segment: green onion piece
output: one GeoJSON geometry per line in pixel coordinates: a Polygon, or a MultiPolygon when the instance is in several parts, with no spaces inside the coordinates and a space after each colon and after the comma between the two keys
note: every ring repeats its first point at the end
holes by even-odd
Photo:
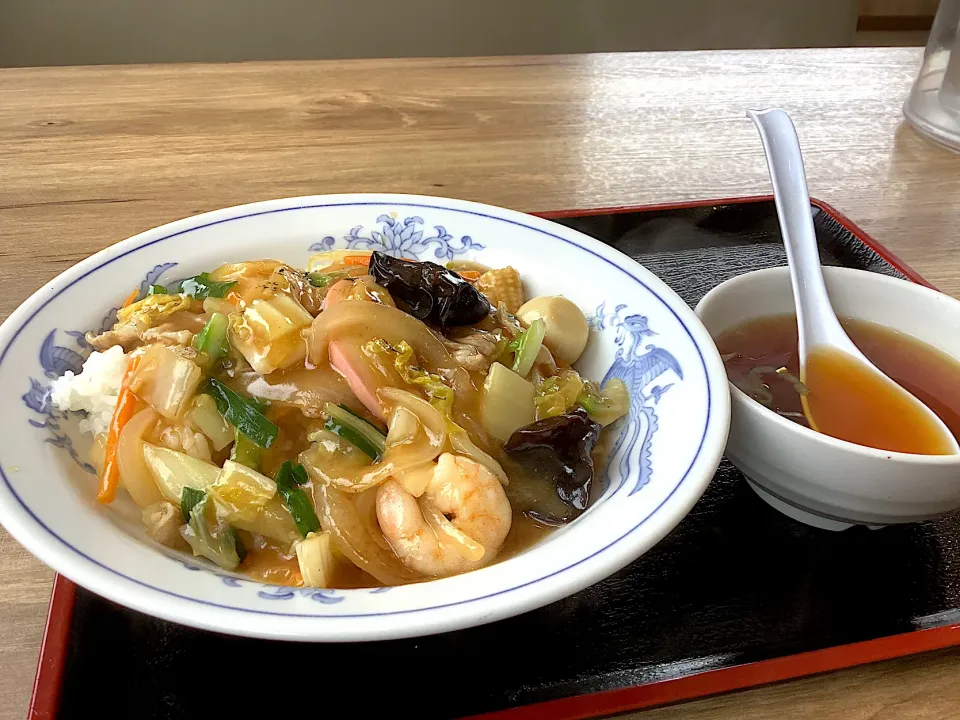
{"type": "Polygon", "coordinates": [[[191,512],[195,506],[204,501],[206,494],[204,491],[195,489],[184,485],[182,490],[181,497],[180,509],[185,522],[189,522],[191,512]]]}
{"type": "Polygon", "coordinates": [[[385,450],[385,437],[377,428],[348,411],[331,403],[325,403],[324,411],[328,417],[324,427],[355,446],[367,455],[375,462],[379,461],[385,450]]]}
{"type": "Polygon", "coordinates": [[[351,266],[345,268],[327,273],[317,271],[306,274],[308,280],[314,287],[327,287],[337,281],[343,279],[356,276],[359,266],[351,266]]]}
{"type": "Polygon", "coordinates": [[[292,466],[292,474],[291,478],[294,483],[299,486],[303,486],[309,482],[309,477],[304,467],[300,463],[292,466]]]}
{"type": "Polygon", "coordinates": [[[532,368],[540,351],[545,334],[545,322],[540,318],[533,320],[529,327],[510,343],[508,347],[515,352],[513,365],[511,369],[522,377],[526,377],[532,368]]]}
{"type": "Polygon", "coordinates": [[[235,428],[235,439],[232,450],[230,459],[238,463],[257,471],[260,469],[260,448],[244,434],[235,428]]]}
{"type": "Polygon", "coordinates": [[[163,295],[170,294],[165,286],[154,284],[149,286],[148,290],[147,295],[163,295]]]}
{"type": "Polygon", "coordinates": [[[305,492],[298,487],[297,477],[302,473],[306,476],[306,471],[299,465],[295,466],[287,459],[281,466],[275,478],[279,493],[285,505],[291,514],[299,532],[305,538],[312,532],[320,531],[320,524],[313,507],[305,492]],[[300,469],[295,471],[295,467],[300,469]]]}
{"type": "Polygon", "coordinates": [[[599,398],[591,394],[583,393],[578,399],[578,404],[589,414],[595,414],[600,411],[599,398]]]}
{"type": "Polygon", "coordinates": [[[251,402],[238,394],[217,379],[210,378],[204,386],[203,391],[213,397],[221,414],[239,431],[259,447],[270,448],[279,433],[278,427],[273,423],[251,402]]]}
{"type": "Polygon", "coordinates": [[[223,298],[232,287],[236,285],[236,281],[224,282],[215,281],[211,280],[208,273],[200,273],[202,274],[183,280],[179,284],[178,292],[183,295],[189,296],[199,300],[205,299],[208,297],[219,298],[223,298]]]}
{"type": "Polygon", "coordinates": [[[197,351],[205,353],[215,362],[225,355],[229,350],[228,339],[227,340],[229,323],[227,316],[221,313],[214,313],[204,327],[193,339],[193,346],[197,351]]]}

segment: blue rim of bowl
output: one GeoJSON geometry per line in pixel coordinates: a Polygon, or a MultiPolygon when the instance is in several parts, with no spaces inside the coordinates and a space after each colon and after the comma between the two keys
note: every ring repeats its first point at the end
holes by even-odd
{"type": "Polygon", "coordinates": [[[484,595],[432,606],[382,612],[334,614],[287,613],[221,604],[180,594],[129,576],[104,564],[75,547],[47,526],[18,495],[0,463],[0,475],[7,489],[33,521],[72,552],[93,564],[124,580],[156,592],[201,605],[259,615],[312,619],[339,619],[381,617],[427,612],[475,602],[510,593],[556,576],[588,561],[606,551],[634,532],[655,515],[674,495],[687,479],[700,456],[710,428],[712,416],[712,400],[709,369],[700,347],[687,325],[672,306],[641,279],[610,259],[568,238],[508,218],[472,210],[419,203],[383,200],[321,203],[258,211],[222,219],[180,230],[149,241],[109,258],[71,281],[45,300],[18,326],[0,355],[0,367],[22,330],[51,302],[80,281],[117,260],[167,240],[199,230],[230,222],[271,214],[334,207],[376,206],[409,207],[453,212],[480,217],[517,226],[571,245],[598,258],[626,275],[640,285],[663,305],[675,318],[687,334],[697,352],[706,380],[707,406],[705,426],[696,451],[687,468],[676,485],[654,509],[634,526],[602,548],[563,568],[515,586],[484,595]]]}

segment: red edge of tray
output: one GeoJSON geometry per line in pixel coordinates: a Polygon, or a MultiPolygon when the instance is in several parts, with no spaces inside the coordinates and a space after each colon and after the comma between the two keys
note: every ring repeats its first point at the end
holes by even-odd
{"type": "MultiPolygon", "coordinates": [[[[581,720],[700,698],[960,644],[960,624],[912,632],[726,668],[706,671],[678,679],[657,681],[644,685],[575,696],[476,715],[465,720],[538,720],[547,716],[553,720],[581,720]]],[[[74,605],[76,584],[57,574],[54,583],[27,720],[56,720],[68,640],[74,605]]],[[[765,195],[643,205],[532,213],[546,219],[563,219],[569,217],[678,209],[770,201],[774,196],[765,195]]],[[[933,288],[932,284],[829,204],[811,197],[811,204],[832,216],[845,228],[913,282],[933,288]]]]}
{"type": "Polygon", "coordinates": [[[55,576],[41,647],[39,661],[28,714],[28,720],[55,720],[58,710],[62,678],[65,665],[67,646],[75,601],[76,584],[60,574],[55,576]]]}

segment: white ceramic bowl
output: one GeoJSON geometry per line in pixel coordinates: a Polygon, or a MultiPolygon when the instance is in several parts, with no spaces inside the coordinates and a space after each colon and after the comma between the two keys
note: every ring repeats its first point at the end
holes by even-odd
{"type": "MultiPolygon", "coordinates": [[[[732,421],[726,455],[740,469],[763,499],[789,516],[817,527],[838,530],[857,524],[877,526],[928,519],[960,508],[960,456],[925,456],[896,453],[862,447],[815,432],[775,414],[732,385],[732,421]]],[[[864,271],[829,267],[823,269],[828,292],[836,314],[881,324],[925,342],[960,359],[960,301],[914,283],[864,271]]],[[[699,302],[696,312],[714,337],[753,318],[795,312],[788,268],[780,267],[743,274],[716,287],[699,302]]]]}
{"type": "Polygon", "coordinates": [[[723,367],[710,336],[680,298],[635,262],[597,241],[552,222],[508,210],[455,200],[404,195],[337,195],[276,200],[221,210],[178,221],[122,241],[73,267],[35,293],[0,328],[0,403],[7,413],[0,445],[0,521],[19,541],[48,565],[98,594],[135,609],[184,624],[234,634],[295,640],[336,641],[396,638],[440,632],[496,620],[549,603],[600,580],[646,552],[686,515],[708,484],[718,464],[729,427],[729,396],[723,367]],[[595,330],[579,368],[592,379],[622,377],[633,394],[603,485],[602,497],[582,517],[521,555],[472,573],[417,585],[365,590],[294,589],[257,583],[147,543],[135,506],[124,496],[106,510],[95,504],[95,478],[85,460],[90,441],[77,432],[75,419],[51,409],[46,395],[51,379],[78,365],[84,352],[83,331],[109,326],[112,312],[134,286],[185,277],[231,261],[272,256],[303,267],[312,251],[348,246],[443,262],[455,258],[473,258],[493,266],[514,265],[523,276],[528,296],[561,292],[587,311],[595,330]]]}

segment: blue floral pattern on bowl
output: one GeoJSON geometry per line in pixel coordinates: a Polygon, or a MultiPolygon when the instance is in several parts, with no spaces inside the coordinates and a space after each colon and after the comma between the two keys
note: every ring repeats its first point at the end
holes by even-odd
{"type": "MultiPolygon", "coordinates": [[[[611,450],[604,480],[605,492],[615,471],[621,480],[610,496],[629,486],[628,496],[638,492],[651,481],[653,475],[652,440],[658,428],[656,406],[671,387],[684,378],[682,368],[671,352],[646,341],[657,334],[648,327],[647,316],[629,312],[625,304],[618,304],[610,311],[603,302],[587,320],[596,333],[613,330],[618,349],[613,363],[603,378],[603,383],[616,377],[624,382],[630,394],[630,413],[620,421],[619,434],[611,450]],[[637,442],[641,443],[638,468],[633,451],[637,442]],[[671,380],[650,386],[665,374],[671,380]]],[[[381,214],[375,219],[380,229],[365,231],[362,225],[355,226],[338,241],[330,235],[309,246],[310,253],[338,249],[379,250],[397,257],[415,258],[431,253],[438,259],[448,259],[483,250],[484,246],[465,234],[457,242],[442,224],[433,226],[434,235],[424,237],[424,219],[415,215],[399,221],[393,214],[381,214]]],[[[71,438],[62,423],[75,413],[62,412],[53,407],[50,398],[50,384],[30,377],[28,390],[22,397],[24,404],[42,419],[27,422],[49,434],[45,441],[65,451],[76,464],[88,473],[95,473],[93,466],[80,458],[71,438]]],[[[188,571],[207,571],[220,578],[225,586],[236,588],[252,585],[261,599],[274,601],[305,597],[322,604],[338,604],[353,592],[384,593],[392,588],[384,587],[361,591],[345,591],[311,588],[294,588],[266,584],[222,573],[211,565],[203,565],[176,558],[188,571]]],[[[79,373],[85,356],[91,349],[83,330],[62,331],[74,340],[81,352],[56,344],[57,328],[52,328],[37,353],[46,379],[53,380],[68,371],[79,373]]],[[[141,296],[178,263],[168,262],[155,266],[146,273],[139,286],[141,296]]],[[[107,331],[115,323],[117,308],[112,308],[93,333],[107,331]]]]}
{"type": "MultiPolygon", "coordinates": [[[[382,214],[375,219],[381,230],[371,230],[367,236],[363,236],[364,230],[362,225],[354,226],[348,234],[342,237],[346,249],[369,250],[378,250],[392,256],[413,259],[432,249],[436,258],[450,260],[457,256],[473,251],[482,250],[484,246],[473,241],[471,237],[465,235],[460,238],[459,246],[452,245],[453,236],[441,225],[434,226],[435,235],[424,238],[424,219],[418,216],[407,217],[402,222],[390,214],[382,214]]],[[[330,235],[309,247],[310,252],[322,252],[336,249],[338,241],[330,235]]]]}

